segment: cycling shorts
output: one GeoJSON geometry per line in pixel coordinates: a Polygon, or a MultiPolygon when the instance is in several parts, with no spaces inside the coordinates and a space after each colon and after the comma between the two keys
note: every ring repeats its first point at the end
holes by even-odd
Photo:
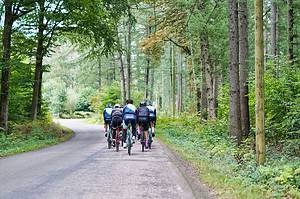
{"type": "Polygon", "coordinates": [[[112,121],[111,124],[113,128],[116,128],[122,126],[122,123],[123,121],[121,117],[115,117],[111,119],[113,120],[112,121]]]}

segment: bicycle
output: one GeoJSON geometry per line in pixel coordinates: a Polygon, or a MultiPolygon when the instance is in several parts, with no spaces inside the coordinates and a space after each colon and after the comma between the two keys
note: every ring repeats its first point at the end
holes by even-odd
{"type": "Polygon", "coordinates": [[[108,149],[111,149],[113,140],[112,137],[112,132],[111,125],[109,125],[109,128],[107,136],[108,149]]]}
{"type": "Polygon", "coordinates": [[[121,126],[114,128],[113,126],[112,128],[113,132],[115,135],[115,139],[113,139],[114,144],[115,143],[116,150],[118,153],[120,145],[120,143],[121,139],[122,141],[121,136],[122,136],[120,132],[121,132],[121,126]]]}
{"type": "Polygon", "coordinates": [[[142,152],[143,152],[145,151],[146,141],[148,141],[148,146],[150,150],[151,148],[152,138],[152,134],[151,136],[149,130],[148,132],[148,136],[146,139],[145,131],[143,127],[141,129],[141,138],[142,152]]]}
{"type": "Polygon", "coordinates": [[[131,150],[133,145],[132,136],[131,128],[131,124],[129,123],[127,127],[126,135],[123,136],[126,136],[126,140],[127,146],[128,155],[131,155],[131,150]]]}
{"type": "Polygon", "coordinates": [[[151,146],[153,141],[152,130],[151,126],[148,130],[148,146],[150,150],[152,146],[151,146]]]}

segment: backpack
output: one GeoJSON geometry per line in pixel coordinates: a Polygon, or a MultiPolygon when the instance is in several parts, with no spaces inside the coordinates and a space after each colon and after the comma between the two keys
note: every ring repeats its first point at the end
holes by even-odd
{"type": "Polygon", "coordinates": [[[141,121],[148,121],[149,117],[149,109],[146,107],[140,107],[138,110],[138,120],[141,121]]]}
{"type": "Polygon", "coordinates": [[[117,109],[113,111],[112,116],[114,118],[122,118],[122,111],[119,109],[117,109]]]}

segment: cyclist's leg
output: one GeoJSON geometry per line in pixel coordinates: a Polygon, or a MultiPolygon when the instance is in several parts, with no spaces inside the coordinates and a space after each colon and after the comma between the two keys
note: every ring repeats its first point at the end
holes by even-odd
{"type": "Polygon", "coordinates": [[[128,119],[124,120],[124,121],[123,125],[124,123],[123,128],[123,136],[124,134],[123,138],[123,142],[126,143],[127,141],[127,132],[128,126],[130,121],[128,119]]]}
{"type": "Polygon", "coordinates": [[[132,135],[135,140],[136,136],[136,130],[137,132],[136,128],[137,124],[136,125],[136,120],[135,119],[131,119],[130,124],[131,122],[131,129],[132,135]]]}
{"type": "Polygon", "coordinates": [[[143,124],[145,125],[143,126],[145,133],[145,145],[147,149],[148,147],[148,134],[149,126],[148,122],[143,124]]]}
{"type": "Polygon", "coordinates": [[[141,136],[141,123],[138,123],[137,129],[138,131],[138,140],[140,140],[141,136]]]}

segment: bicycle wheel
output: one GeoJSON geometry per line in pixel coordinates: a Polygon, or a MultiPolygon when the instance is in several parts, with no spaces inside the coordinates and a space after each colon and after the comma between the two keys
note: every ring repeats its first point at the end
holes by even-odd
{"type": "Polygon", "coordinates": [[[142,151],[143,153],[145,149],[145,134],[143,130],[141,137],[142,151]]]}
{"type": "Polygon", "coordinates": [[[153,129],[149,128],[148,135],[148,143],[149,149],[151,149],[152,139],[152,130],[153,129]]]}
{"type": "Polygon", "coordinates": [[[131,153],[131,145],[130,143],[127,147],[128,151],[128,154],[130,157],[131,153]]]}
{"type": "Polygon", "coordinates": [[[116,152],[119,152],[119,143],[117,143],[116,146],[116,152]]]}
{"type": "Polygon", "coordinates": [[[111,149],[112,145],[112,143],[109,139],[108,144],[108,149],[111,149]]]}
{"type": "Polygon", "coordinates": [[[130,130],[131,129],[127,130],[127,143],[128,155],[131,155],[132,142],[131,137],[130,130]]]}
{"type": "Polygon", "coordinates": [[[108,148],[109,149],[111,149],[112,145],[112,142],[111,135],[112,137],[111,130],[109,130],[107,138],[108,148]]]}
{"type": "Polygon", "coordinates": [[[117,130],[116,135],[116,151],[119,152],[120,138],[120,134],[119,130],[117,130]]]}

